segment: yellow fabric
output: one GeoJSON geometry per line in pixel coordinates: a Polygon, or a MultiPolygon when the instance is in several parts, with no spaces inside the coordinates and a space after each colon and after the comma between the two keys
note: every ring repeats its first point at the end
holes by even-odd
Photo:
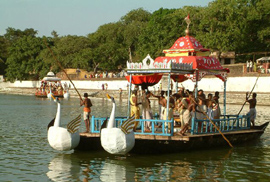
{"type": "MultiPolygon", "coordinates": [[[[135,94],[132,94],[130,98],[131,108],[130,116],[131,116],[135,115],[135,119],[140,119],[140,109],[137,105],[136,107],[135,104],[132,99],[132,97],[136,97],[135,94]]],[[[135,130],[136,129],[139,123],[137,120],[134,125],[135,130]]]]}

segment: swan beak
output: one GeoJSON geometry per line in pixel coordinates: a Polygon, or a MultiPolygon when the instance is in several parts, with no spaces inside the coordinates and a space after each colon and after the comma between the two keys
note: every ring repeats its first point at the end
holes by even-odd
{"type": "Polygon", "coordinates": [[[111,96],[108,94],[106,94],[107,98],[110,99],[111,99],[111,96]]]}

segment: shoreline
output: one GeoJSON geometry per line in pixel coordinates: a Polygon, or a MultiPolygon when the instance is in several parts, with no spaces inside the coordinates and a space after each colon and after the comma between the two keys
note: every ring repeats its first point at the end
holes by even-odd
{"type": "MultiPolygon", "coordinates": [[[[106,98],[107,93],[116,98],[120,98],[120,94],[118,90],[110,90],[90,89],[77,89],[81,95],[86,92],[93,98],[106,98]]],[[[10,87],[6,87],[8,88],[0,88],[0,94],[21,95],[26,95],[35,97],[35,94],[36,88],[10,87]]],[[[245,101],[245,93],[247,92],[227,92],[226,95],[226,102],[227,104],[236,105],[242,105],[245,101]]],[[[270,106],[270,94],[268,93],[263,93],[257,92],[257,105],[260,106],[270,106]]],[[[75,89],[69,89],[71,98],[80,98],[75,90],[75,89]]],[[[122,99],[127,99],[128,95],[128,91],[127,90],[123,90],[122,95],[121,94],[122,99]]],[[[223,103],[223,94],[224,93],[220,92],[220,103],[223,103]]],[[[205,91],[205,92],[206,95],[211,92],[205,91]]],[[[158,94],[157,91],[153,91],[153,93],[158,94]]],[[[153,100],[156,98],[151,98],[149,99],[153,100]]]]}

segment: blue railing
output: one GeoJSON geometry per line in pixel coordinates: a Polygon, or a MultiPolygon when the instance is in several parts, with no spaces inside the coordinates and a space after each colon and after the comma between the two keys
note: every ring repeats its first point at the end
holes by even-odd
{"type": "MultiPolygon", "coordinates": [[[[142,135],[149,135],[170,136],[174,136],[174,119],[168,120],[150,119],[146,120],[142,119],[136,119],[135,121],[139,122],[137,129],[135,134],[142,135]],[[145,122],[151,122],[151,128],[149,132],[145,130],[145,122]],[[169,125],[171,126],[169,129],[169,125]]],[[[224,119],[214,119],[212,120],[216,126],[218,126],[219,130],[222,132],[234,131],[246,129],[250,129],[250,119],[248,115],[226,115],[221,117],[224,119]]],[[[199,120],[192,117],[191,127],[190,131],[191,135],[198,134],[217,133],[219,132],[209,120],[199,120]]],[[[100,129],[103,123],[107,119],[104,117],[100,118],[96,118],[92,115],[91,124],[91,133],[100,133],[100,129]]],[[[115,126],[119,128],[123,122],[128,118],[125,117],[115,117],[115,126]]]]}
{"type": "MultiPolygon", "coordinates": [[[[223,119],[212,119],[213,123],[217,126],[221,132],[235,131],[237,130],[250,129],[250,117],[247,115],[227,115],[223,116],[223,119]]],[[[197,134],[214,133],[218,133],[218,131],[214,125],[208,120],[199,120],[194,118],[192,119],[191,130],[191,134],[197,134]]]]}
{"type": "MultiPolygon", "coordinates": [[[[174,127],[173,125],[174,121],[173,119],[169,120],[149,119],[148,120],[144,119],[136,119],[135,121],[139,122],[135,134],[150,135],[170,136],[173,136],[173,132],[170,132],[170,130],[173,131],[174,127]],[[150,122],[151,126],[150,131],[146,131],[145,128],[145,122],[150,122]],[[169,126],[170,124],[171,128],[169,130],[169,126]]],[[[100,133],[100,129],[103,123],[106,119],[105,117],[100,118],[96,118],[93,116],[92,115],[91,122],[91,133],[100,133]]],[[[115,126],[119,128],[123,122],[128,118],[125,117],[116,117],[115,120],[115,126]]]]}

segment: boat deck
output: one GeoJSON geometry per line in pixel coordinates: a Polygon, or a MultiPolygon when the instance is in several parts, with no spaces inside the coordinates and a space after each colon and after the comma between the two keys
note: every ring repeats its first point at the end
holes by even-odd
{"type": "MultiPolygon", "coordinates": [[[[169,136],[153,135],[135,134],[135,139],[154,140],[170,140],[185,141],[189,141],[191,137],[192,138],[206,137],[213,136],[220,136],[220,133],[211,133],[199,134],[191,135],[191,133],[185,133],[185,135],[183,136],[177,133],[174,133],[174,136],[169,136]]],[[[260,133],[263,131],[259,129],[247,129],[247,130],[222,132],[225,135],[234,135],[254,133],[260,133]]],[[[100,137],[100,133],[80,133],[80,137],[81,136],[88,138],[97,137],[99,138],[100,137]]],[[[139,129],[138,132],[141,132],[139,129]]],[[[163,132],[158,132],[161,133],[163,132]]]]}

